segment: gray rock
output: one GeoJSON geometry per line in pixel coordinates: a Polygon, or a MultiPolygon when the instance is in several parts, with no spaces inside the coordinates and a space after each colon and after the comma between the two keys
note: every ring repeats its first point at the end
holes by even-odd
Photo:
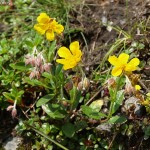
{"type": "Polygon", "coordinates": [[[12,138],[8,138],[8,139],[3,145],[3,146],[5,149],[6,150],[16,150],[17,149],[19,144],[22,142],[22,138],[18,137],[10,137],[12,138]]]}

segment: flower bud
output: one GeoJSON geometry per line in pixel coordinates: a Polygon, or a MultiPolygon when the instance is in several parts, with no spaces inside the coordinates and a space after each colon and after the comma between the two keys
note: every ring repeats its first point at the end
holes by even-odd
{"type": "Polygon", "coordinates": [[[83,90],[83,82],[81,80],[78,84],[77,88],[80,92],[81,91],[83,90]]]}
{"type": "Polygon", "coordinates": [[[35,65],[38,67],[42,65],[42,56],[43,55],[39,54],[38,55],[35,59],[35,65]]]}
{"type": "Polygon", "coordinates": [[[42,64],[40,67],[39,65],[39,69],[40,73],[43,73],[44,72],[44,68],[42,64]]]}
{"type": "Polygon", "coordinates": [[[79,91],[80,90],[83,91],[88,90],[89,86],[90,86],[90,82],[88,78],[85,77],[82,81],[79,82],[77,87],[79,91]]]}
{"type": "Polygon", "coordinates": [[[47,72],[49,72],[51,68],[51,64],[49,63],[45,63],[43,66],[44,70],[47,72]]]}
{"type": "Polygon", "coordinates": [[[17,111],[15,107],[12,109],[12,113],[11,114],[13,118],[15,118],[17,114],[17,111]]]}
{"type": "Polygon", "coordinates": [[[37,78],[38,80],[41,76],[41,75],[39,71],[35,71],[35,75],[37,78]]]}
{"type": "Polygon", "coordinates": [[[32,55],[29,59],[29,64],[31,64],[34,68],[35,64],[35,57],[33,56],[32,55]]]}
{"type": "Polygon", "coordinates": [[[29,76],[30,79],[32,79],[36,76],[34,71],[32,71],[29,76]]]}
{"type": "Polygon", "coordinates": [[[11,105],[7,107],[7,111],[10,111],[15,107],[11,105]]]}
{"type": "Polygon", "coordinates": [[[116,86],[116,82],[114,78],[111,78],[107,80],[108,87],[115,87],[116,86]]]}
{"type": "Polygon", "coordinates": [[[90,84],[90,83],[89,79],[85,77],[83,81],[83,90],[87,90],[89,88],[90,84]]]}

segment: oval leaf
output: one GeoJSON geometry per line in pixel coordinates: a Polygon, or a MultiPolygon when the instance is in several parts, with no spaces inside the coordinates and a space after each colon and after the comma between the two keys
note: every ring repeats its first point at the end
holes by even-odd
{"type": "Polygon", "coordinates": [[[47,95],[46,95],[39,99],[37,103],[36,104],[37,108],[38,107],[42,105],[45,104],[51,100],[53,99],[54,95],[55,94],[49,94],[47,95]]]}

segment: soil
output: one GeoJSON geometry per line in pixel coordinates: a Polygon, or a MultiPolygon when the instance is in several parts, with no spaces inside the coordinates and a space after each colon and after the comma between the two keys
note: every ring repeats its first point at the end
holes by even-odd
{"type": "MultiPolygon", "coordinates": [[[[83,49],[84,53],[84,66],[87,66],[86,70],[90,70],[92,71],[100,62],[110,47],[120,35],[120,33],[119,33],[114,30],[108,31],[107,26],[106,28],[105,24],[110,24],[130,33],[132,28],[134,24],[138,24],[142,21],[144,20],[148,20],[150,12],[150,4],[149,0],[127,0],[129,1],[123,0],[86,0],[81,4],[79,5],[77,10],[71,12],[71,14],[70,23],[73,28],[79,29],[82,31],[83,35],[79,34],[72,36],[74,40],[75,39],[79,39],[80,36],[80,38],[84,47],[83,49]],[[88,49],[86,45],[86,43],[88,45],[88,49]],[[86,40],[83,39],[85,38],[86,40]]],[[[132,38],[137,38],[140,42],[141,39],[145,39],[144,43],[147,47],[145,48],[148,49],[148,54],[146,49],[145,51],[146,55],[148,55],[147,58],[148,59],[150,54],[149,49],[149,42],[148,38],[149,34],[143,35],[145,34],[138,36],[136,32],[137,32],[137,27],[134,32],[134,37],[132,38]]],[[[150,24],[150,21],[147,23],[150,24]]]]}
{"type": "MultiPolygon", "coordinates": [[[[88,76],[93,69],[97,68],[101,61],[104,56],[111,46],[120,35],[114,30],[109,31],[105,24],[111,24],[117,26],[125,31],[130,32],[134,24],[137,24],[143,21],[148,20],[150,13],[150,0],[83,0],[82,4],[79,4],[75,9],[70,12],[70,24],[72,28],[78,29],[83,32],[71,33],[71,38],[75,40],[76,39],[80,39],[83,48],[84,54],[83,60],[88,76]],[[88,49],[87,47],[88,44],[88,49]]],[[[149,74],[150,64],[150,53],[149,49],[150,40],[149,42],[150,34],[144,34],[138,35],[136,28],[134,32],[135,36],[135,40],[141,41],[146,45],[144,52],[138,52],[139,58],[145,61],[145,65],[146,67],[141,70],[144,81],[145,86],[150,90],[149,78],[150,72],[149,74]]],[[[8,137],[13,136],[14,128],[18,121],[12,118],[10,113],[4,110],[0,110],[0,144],[6,141],[8,137]]],[[[135,139],[127,139],[126,143],[128,144],[127,147],[129,149],[147,149],[150,145],[144,141],[141,145],[142,139],[140,137],[144,135],[139,132],[139,133],[139,134],[134,135],[135,139]],[[140,145],[135,141],[139,141],[140,145]],[[147,146],[142,146],[144,145],[148,144],[147,146]]],[[[150,28],[150,20],[148,23],[150,28]]],[[[118,141],[120,139],[117,137],[118,141]]]]}

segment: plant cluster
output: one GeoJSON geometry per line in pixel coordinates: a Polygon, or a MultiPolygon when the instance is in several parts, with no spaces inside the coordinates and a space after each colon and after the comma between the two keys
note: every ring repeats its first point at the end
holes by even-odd
{"type": "MultiPolygon", "coordinates": [[[[1,108],[7,108],[7,110],[11,112],[12,117],[18,119],[19,123],[16,127],[17,132],[26,136],[33,140],[33,144],[32,149],[62,149],[66,150],[71,149],[79,149],[83,150],[88,149],[118,149],[122,146],[122,142],[116,144],[114,139],[120,134],[130,136],[135,132],[134,127],[130,124],[130,120],[141,118],[142,114],[142,107],[146,109],[148,115],[150,112],[150,105],[149,93],[147,90],[145,95],[142,90],[144,87],[140,79],[139,71],[141,66],[140,60],[136,56],[125,50],[120,52],[119,56],[112,55],[113,51],[113,46],[112,46],[100,65],[92,75],[92,77],[86,74],[82,59],[84,56],[79,40],[72,41],[68,44],[70,48],[62,43],[65,38],[65,33],[66,28],[56,18],[52,18],[46,13],[41,12],[37,18],[38,23],[34,25],[35,31],[31,29],[33,34],[32,39],[25,40],[24,48],[28,49],[20,60],[15,59],[20,55],[19,51],[20,47],[17,47],[17,42],[5,39],[0,41],[0,55],[1,73],[0,77],[1,81],[1,92],[4,96],[0,96],[0,100],[1,108]],[[104,75],[97,71],[102,68],[104,63],[108,64],[108,66],[113,65],[104,75]],[[17,49],[11,51],[11,46],[15,44],[17,49]],[[19,114],[26,117],[24,118],[19,116],[19,114]],[[11,62],[10,58],[13,58],[11,62]]],[[[146,119],[138,128],[142,128],[145,138],[149,138],[150,134],[150,127],[146,119]]],[[[125,38],[120,39],[121,42],[127,40],[127,36],[125,34],[125,38]]]]}

